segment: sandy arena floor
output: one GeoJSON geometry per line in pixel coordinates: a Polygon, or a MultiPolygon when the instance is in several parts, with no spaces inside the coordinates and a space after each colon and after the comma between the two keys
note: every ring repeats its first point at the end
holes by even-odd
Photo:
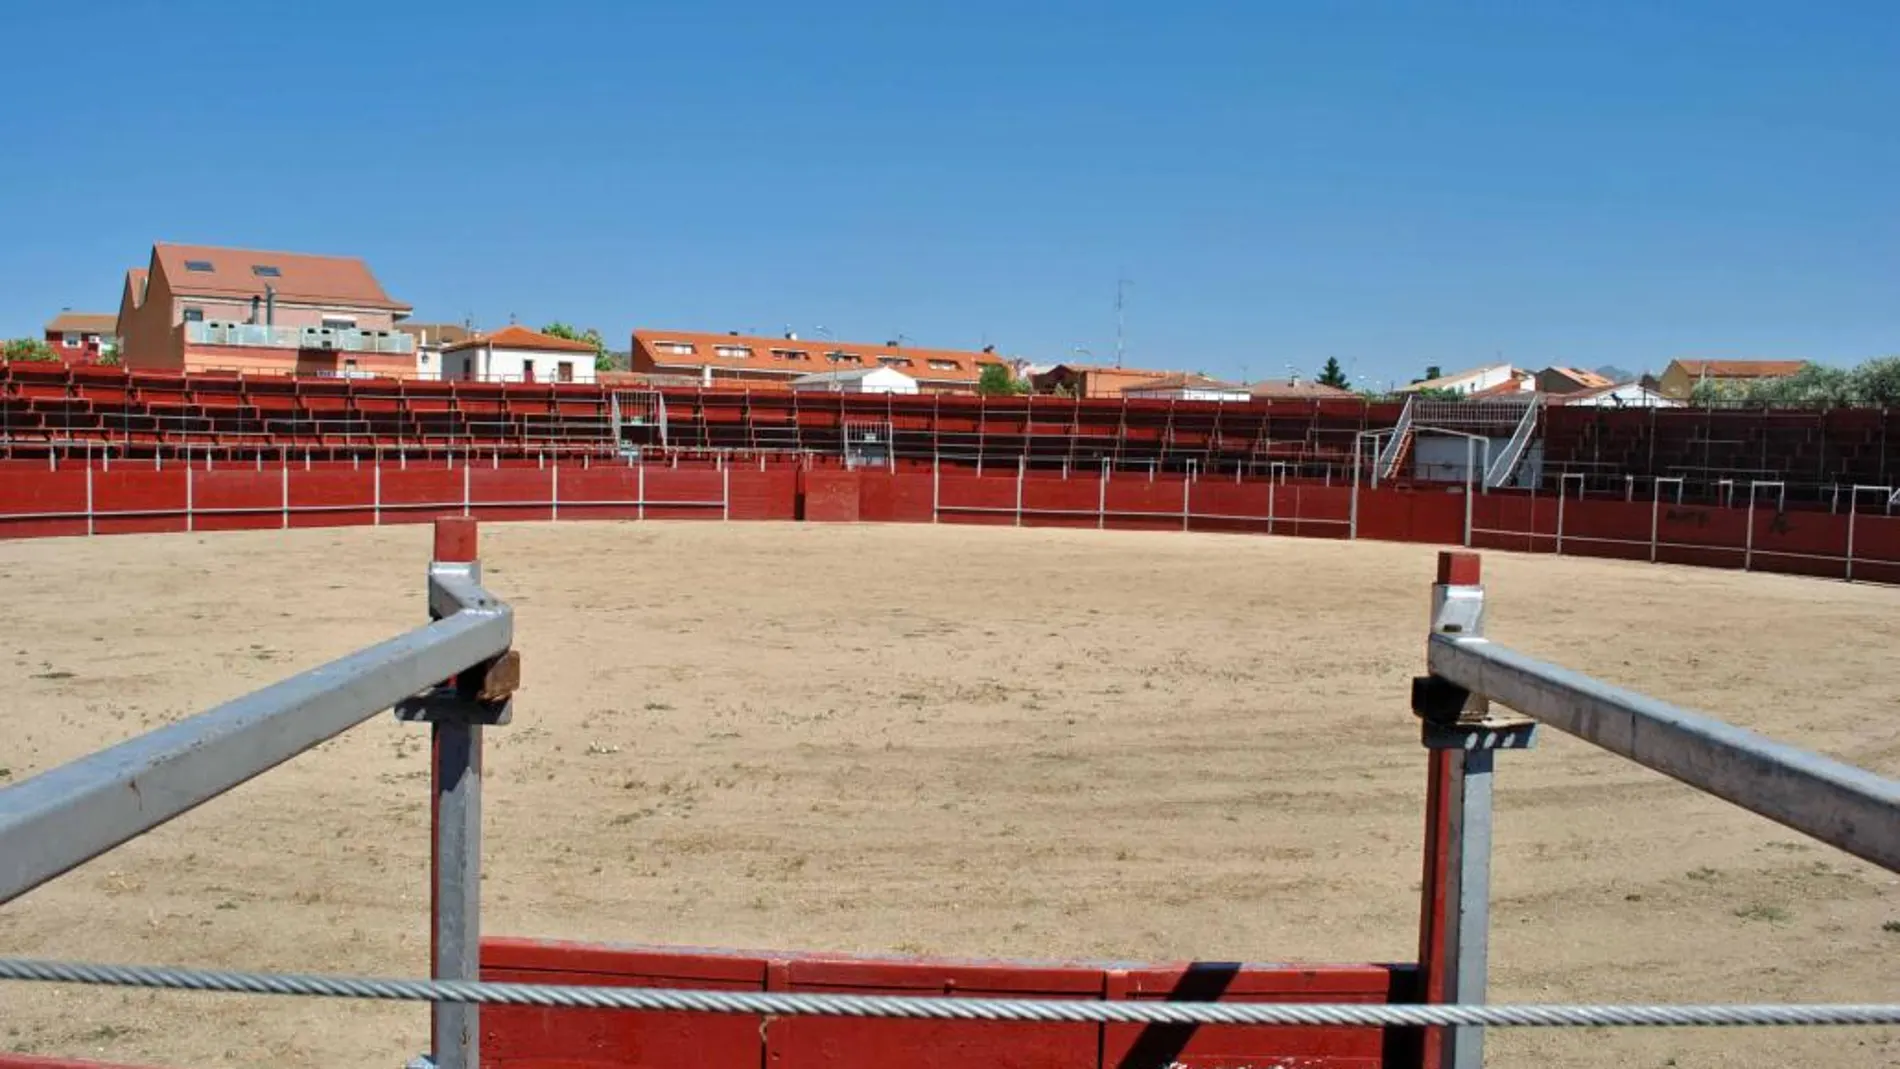
{"type": "MultiPolygon", "coordinates": [[[[1433,551],[1423,547],[1172,534],[687,523],[486,527],[489,585],[515,603],[527,680],[514,724],[490,735],[485,926],[490,933],[722,945],[1006,955],[1345,961],[1414,959],[1424,771],[1406,691],[1420,665],[1433,551]]],[[[1537,751],[1501,757],[1492,978],[1497,1000],[1900,1000],[1900,879],[1574,741],[1548,734],[1537,751]]],[[[7,720],[0,761],[12,781],[387,636],[422,619],[426,527],[0,542],[0,573],[12,604],[0,651],[7,720]]],[[[425,732],[383,717],[0,910],[0,953],[100,960],[419,975],[427,971],[425,732]]],[[[1900,721],[1892,656],[1900,637],[1900,591],[1803,579],[1489,553],[1493,637],[1891,775],[1900,774],[1900,721]]],[[[0,985],[0,1049],[174,1066],[395,1066],[427,1045],[425,1008],[0,985]]],[[[1900,1065],[1900,1030],[1501,1032],[1490,1041],[1495,1065],[1867,1067],[1900,1065]]]]}

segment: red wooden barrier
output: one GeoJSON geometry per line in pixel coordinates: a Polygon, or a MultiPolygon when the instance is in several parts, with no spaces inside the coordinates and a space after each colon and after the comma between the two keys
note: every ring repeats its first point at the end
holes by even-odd
{"type": "MultiPolygon", "coordinates": [[[[483,1010],[483,1064],[510,1069],[667,1069],[682,1064],[714,1069],[824,1066],[828,1069],[884,1069],[895,1064],[933,1069],[1027,1066],[1061,1069],[1160,1069],[1177,1064],[1216,1069],[1295,1064],[1310,1069],[1416,1066],[1419,1049],[1416,1031],[1320,1027],[1190,1027],[1003,1022],[736,1016],[490,1006],[483,1010]]],[[[1134,966],[1124,964],[873,957],[655,947],[626,947],[499,938],[482,943],[482,977],[486,980],[701,989],[979,997],[1284,1002],[1402,1003],[1415,1001],[1418,974],[1411,966],[1331,965],[1305,967],[1225,964],[1134,966]]]]}
{"type": "MultiPolygon", "coordinates": [[[[0,483],[0,538],[89,533],[108,534],[423,522],[445,512],[506,519],[708,519],[919,522],[1233,532],[1347,538],[1355,491],[1352,487],[1168,476],[1032,473],[1019,484],[1016,472],[906,470],[724,466],[714,461],[637,468],[619,464],[546,466],[518,459],[503,465],[321,463],[211,467],[116,462],[111,470],[10,465],[0,483]]],[[[1474,496],[1471,505],[1472,546],[1848,577],[1849,515],[1773,509],[1576,498],[1506,492],[1474,496]]],[[[1361,487],[1357,490],[1358,535],[1374,539],[1458,545],[1466,533],[1463,488],[1361,487]]],[[[1871,499],[1853,518],[1853,579],[1900,583],[1900,520],[1871,499]]]]}
{"type": "Polygon", "coordinates": [[[802,506],[799,518],[807,522],[833,522],[854,523],[860,520],[860,478],[856,472],[814,470],[802,473],[800,488],[802,506]]]}

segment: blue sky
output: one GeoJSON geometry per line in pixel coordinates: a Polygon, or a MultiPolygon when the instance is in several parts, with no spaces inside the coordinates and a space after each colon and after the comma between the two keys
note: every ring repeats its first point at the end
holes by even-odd
{"type": "Polygon", "coordinates": [[[986,341],[1040,361],[1114,355],[1116,277],[1127,272],[1127,362],[1257,378],[1316,368],[1331,353],[1375,381],[1504,359],[1659,368],[1675,355],[1805,357],[1840,363],[1900,351],[1900,11],[1893,2],[1118,3],[493,3],[118,3],[0,4],[9,91],[0,102],[0,336],[30,333],[62,307],[113,309],[122,275],[158,239],[362,255],[419,318],[593,324],[621,345],[632,326],[811,332],[821,324],[843,339],[974,347],[986,341]]]}

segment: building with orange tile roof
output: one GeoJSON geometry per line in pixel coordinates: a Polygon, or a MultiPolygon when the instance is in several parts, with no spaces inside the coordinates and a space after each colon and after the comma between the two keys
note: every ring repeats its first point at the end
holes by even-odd
{"type": "Polygon", "coordinates": [[[1659,390],[1666,396],[1679,399],[1688,399],[1698,384],[1703,382],[1740,383],[1792,376],[1801,371],[1809,362],[1801,360],[1711,360],[1690,359],[1672,361],[1659,380],[1659,390]]]}
{"type": "Polygon", "coordinates": [[[976,352],[803,339],[793,336],[774,338],[728,333],[639,329],[632,332],[631,370],[642,373],[699,377],[708,386],[786,389],[791,381],[814,373],[890,367],[916,380],[920,393],[974,393],[985,368],[1010,366],[992,352],[976,352]]]}
{"type": "Polygon", "coordinates": [[[147,268],[128,269],[117,322],[125,363],[130,367],[196,371],[219,370],[317,375],[388,375],[407,377],[415,374],[415,341],[394,326],[408,315],[411,307],[390,297],[362,259],[158,242],[153,247],[147,268]]]}
{"type": "Polygon", "coordinates": [[[476,333],[441,347],[442,378],[490,382],[572,382],[591,383],[596,381],[596,349],[593,343],[551,335],[514,324],[489,333],[476,333]]]}

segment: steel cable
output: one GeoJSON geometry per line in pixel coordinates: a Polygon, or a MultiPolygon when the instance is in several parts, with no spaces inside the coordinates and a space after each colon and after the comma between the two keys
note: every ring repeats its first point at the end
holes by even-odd
{"type": "Polygon", "coordinates": [[[377,1000],[424,1001],[552,1007],[787,1016],[1184,1025],[1200,1024],[1375,1027],[1460,1026],[1515,1027],[1647,1027],[1900,1025],[1900,1004],[1720,1005],[1424,1005],[1101,1001],[752,992],[426,980],[268,973],[0,958],[0,979],[156,989],[377,1000]]]}

